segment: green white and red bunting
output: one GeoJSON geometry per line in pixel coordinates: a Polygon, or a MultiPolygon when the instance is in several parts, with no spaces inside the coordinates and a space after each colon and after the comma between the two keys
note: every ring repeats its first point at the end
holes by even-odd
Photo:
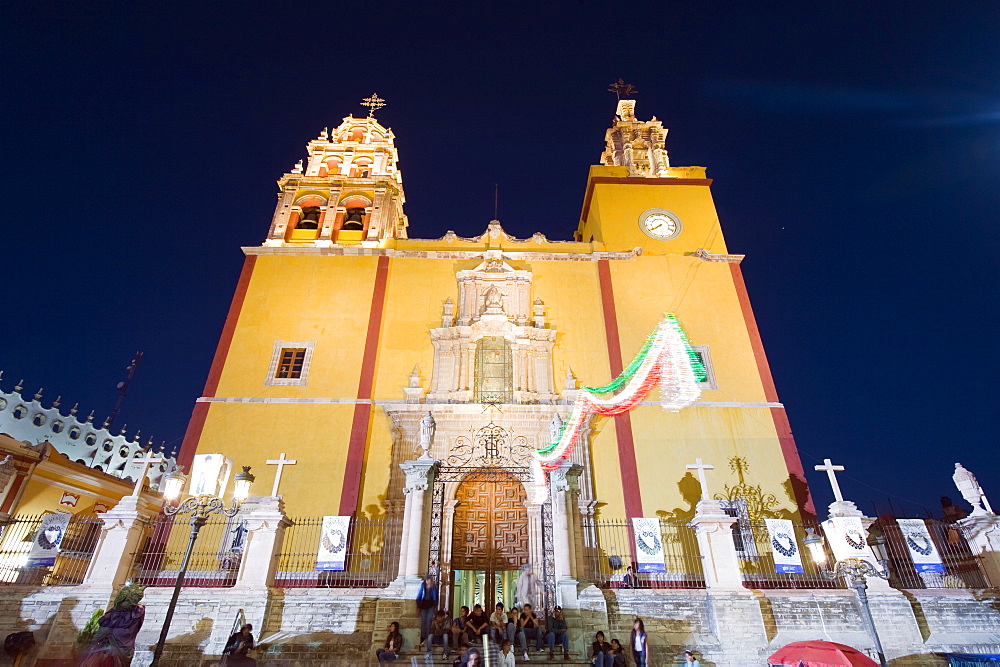
{"type": "Polygon", "coordinates": [[[643,401],[654,386],[659,385],[661,407],[671,411],[677,411],[689,405],[699,397],[701,391],[698,383],[706,381],[706,371],[701,360],[692,348],[675,315],[666,313],[634,359],[616,379],[603,387],[583,387],[579,392],[570,416],[563,426],[557,441],[535,451],[533,465],[536,480],[543,485],[548,482],[544,471],[554,470],[571,455],[585,426],[594,413],[606,416],[618,415],[631,409],[643,401]]]}

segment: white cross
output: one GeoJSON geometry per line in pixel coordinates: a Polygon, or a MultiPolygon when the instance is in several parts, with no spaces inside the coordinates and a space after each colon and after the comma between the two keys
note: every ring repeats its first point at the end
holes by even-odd
{"type": "Polygon", "coordinates": [[[845,469],[843,465],[833,465],[831,459],[824,459],[824,465],[815,465],[815,471],[823,471],[827,472],[833,491],[836,502],[840,502],[844,500],[834,471],[844,471],[845,469]]]}
{"type": "Polygon", "coordinates": [[[293,465],[297,463],[297,460],[285,459],[285,453],[281,453],[278,460],[267,460],[266,464],[278,466],[272,490],[272,496],[278,496],[278,490],[281,477],[284,466],[289,465],[293,465]]]}
{"type": "Polygon", "coordinates": [[[133,491],[131,496],[139,496],[144,482],[147,475],[147,471],[150,465],[164,462],[163,458],[152,454],[151,452],[147,451],[144,457],[133,459],[131,463],[137,463],[141,464],[140,471],[133,491]]]}
{"type": "Polygon", "coordinates": [[[707,483],[705,473],[706,470],[714,470],[714,465],[704,464],[702,458],[696,458],[696,464],[687,464],[685,469],[692,470],[697,470],[698,478],[700,483],[702,495],[702,500],[710,500],[707,488],[707,483]]]}

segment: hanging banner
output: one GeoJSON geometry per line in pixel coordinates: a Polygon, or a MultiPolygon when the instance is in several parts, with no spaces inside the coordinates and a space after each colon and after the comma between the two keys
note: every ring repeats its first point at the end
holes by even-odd
{"type": "Polygon", "coordinates": [[[792,521],[788,519],[765,519],[772,549],[775,571],[777,573],[800,574],[804,572],[801,560],[801,553],[796,539],[792,521]]]}
{"type": "Polygon", "coordinates": [[[874,563],[874,556],[867,544],[867,532],[860,517],[834,517],[822,523],[823,528],[834,554],[835,559],[839,561],[850,558],[864,559],[874,563]]]}
{"type": "Polygon", "coordinates": [[[348,534],[351,516],[324,516],[322,526],[320,540],[318,547],[316,570],[342,571],[345,569],[348,534]]]}
{"type": "Polygon", "coordinates": [[[662,573],[666,571],[664,563],[664,553],[660,529],[660,522],[658,518],[632,518],[634,536],[636,547],[636,571],[650,573],[654,572],[662,573]]]}
{"type": "Polygon", "coordinates": [[[942,573],[946,572],[942,559],[930,535],[924,520],[920,519],[897,519],[897,523],[907,546],[909,554],[917,572],[933,572],[942,573]]]}
{"type": "Polygon", "coordinates": [[[68,513],[51,513],[43,516],[42,520],[28,555],[27,567],[44,567],[53,566],[72,515],[68,513]]]}

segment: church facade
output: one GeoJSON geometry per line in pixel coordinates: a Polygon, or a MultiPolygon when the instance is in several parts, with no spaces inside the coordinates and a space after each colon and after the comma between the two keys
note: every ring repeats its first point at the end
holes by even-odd
{"type": "MultiPolygon", "coordinates": [[[[307,143],[307,157],[280,178],[277,206],[262,246],[243,248],[245,263],[202,398],[197,401],[178,461],[189,464],[195,453],[222,453],[238,465],[253,465],[261,487],[269,486],[278,468],[263,465],[283,451],[298,463],[285,471],[280,490],[289,516],[346,515],[396,518],[413,572],[431,572],[452,583],[455,572],[476,572],[508,581],[524,565],[556,571],[559,526],[598,519],[691,518],[700,492],[687,465],[699,459],[717,466],[711,475],[719,488],[756,488],[774,517],[813,512],[785,411],[774,388],[736,255],[727,249],[704,167],[671,167],[660,120],[638,120],[633,99],[620,101],[599,162],[590,170],[577,229],[572,240],[511,237],[495,219],[478,237],[411,238],[394,134],[373,117],[351,118],[307,143]],[[648,400],[614,418],[588,419],[570,457],[550,478],[573,478],[572,506],[532,489],[531,454],[557,439],[582,385],[598,386],[620,375],[666,311],[676,315],[705,369],[697,402],[673,413],[648,400]],[[407,495],[418,488],[423,496],[418,516],[411,515],[407,495]]],[[[598,539],[592,529],[566,538],[590,543],[598,539]]],[[[747,512],[747,501],[731,498],[732,515],[747,512]]]]}

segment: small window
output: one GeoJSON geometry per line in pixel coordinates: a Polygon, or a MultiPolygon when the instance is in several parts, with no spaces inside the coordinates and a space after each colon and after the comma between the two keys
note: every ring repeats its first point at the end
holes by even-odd
{"type": "Polygon", "coordinates": [[[46,416],[40,413],[36,413],[32,419],[32,423],[36,426],[42,426],[46,421],[46,416]]]}
{"type": "Polygon", "coordinates": [[[52,423],[51,428],[54,433],[59,433],[63,431],[64,427],[64,422],[56,420],[52,423]]]}
{"type": "Polygon", "coordinates": [[[113,447],[113,441],[109,439],[107,439],[103,442],[102,447],[104,451],[108,452],[112,451],[113,447]]]}
{"type": "Polygon", "coordinates": [[[267,377],[264,384],[269,385],[305,386],[311,361],[315,341],[275,341],[267,377]]]}
{"type": "Polygon", "coordinates": [[[15,419],[23,419],[27,415],[28,411],[26,407],[22,405],[18,405],[13,409],[12,414],[15,419]]]}
{"type": "Polygon", "coordinates": [[[718,384],[716,379],[708,345],[697,345],[692,347],[693,351],[697,354],[705,369],[706,373],[706,378],[704,382],[699,383],[702,389],[718,389],[718,384]]]}
{"type": "Polygon", "coordinates": [[[757,550],[749,515],[747,499],[741,498],[720,500],[723,509],[727,515],[738,520],[732,525],[732,533],[734,546],[740,559],[755,561],[760,558],[757,550]]]}
{"type": "Polygon", "coordinates": [[[85,438],[85,443],[90,446],[96,445],[97,437],[94,433],[88,433],[85,438]]]}
{"type": "Polygon", "coordinates": [[[82,433],[80,429],[74,426],[70,429],[68,434],[70,439],[75,440],[79,439],[82,433]]]}
{"type": "Polygon", "coordinates": [[[281,352],[278,367],[274,378],[293,379],[301,378],[304,362],[306,352],[305,348],[283,348],[281,352]]]}

